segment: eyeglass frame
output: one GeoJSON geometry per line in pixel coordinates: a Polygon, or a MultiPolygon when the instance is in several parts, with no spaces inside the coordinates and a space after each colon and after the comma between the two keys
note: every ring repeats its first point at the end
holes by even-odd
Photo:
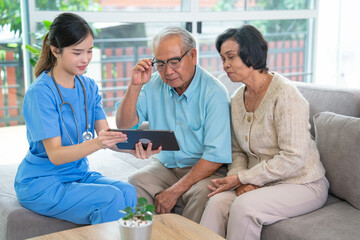
{"type": "MultiPolygon", "coordinates": [[[[173,60],[178,60],[180,65],[180,63],[181,61],[191,49],[187,50],[181,57],[177,57],[171,58],[165,61],[160,60],[156,60],[155,57],[152,59],[153,61],[151,64],[152,66],[156,68],[156,70],[160,72],[159,69],[155,66],[153,66],[157,63],[163,63],[164,65],[160,67],[165,67],[165,63],[166,64],[172,69],[176,69],[180,67],[179,66],[177,67],[173,67],[170,65],[168,63],[173,60]]],[[[165,69],[161,70],[162,71],[166,70],[165,69]]]]}

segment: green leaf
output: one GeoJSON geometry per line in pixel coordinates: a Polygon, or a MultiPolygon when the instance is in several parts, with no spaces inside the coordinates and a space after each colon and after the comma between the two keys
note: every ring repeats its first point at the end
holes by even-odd
{"type": "Polygon", "coordinates": [[[138,204],[142,206],[145,206],[147,203],[147,199],[143,197],[140,197],[138,200],[138,204]]]}
{"type": "Polygon", "coordinates": [[[17,48],[18,46],[18,44],[16,43],[9,43],[8,42],[7,47],[13,48],[17,48]]]}
{"type": "Polygon", "coordinates": [[[40,54],[40,50],[39,49],[35,47],[30,45],[26,45],[25,48],[31,53],[36,54],[40,54]]]}
{"type": "Polygon", "coordinates": [[[154,213],[155,209],[155,206],[153,205],[147,205],[146,207],[146,211],[149,212],[154,213]]]}
{"type": "Polygon", "coordinates": [[[43,22],[45,26],[48,31],[50,30],[50,25],[51,27],[52,22],[47,20],[44,20],[43,22]]]}
{"type": "Polygon", "coordinates": [[[150,215],[145,215],[144,218],[144,220],[152,221],[152,216],[150,215]]]}
{"type": "Polygon", "coordinates": [[[133,209],[131,207],[127,207],[124,209],[125,213],[129,214],[133,212],[133,209]]]}
{"type": "Polygon", "coordinates": [[[37,59],[31,58],[30,61],[30,63],[34,68],[37,62],[37,59]]]}
{"type": "Polygon", "coordinates": [[[130,220],[132,217],[130,215],[126,215],[121,219],[126,220],[130,220]]]}

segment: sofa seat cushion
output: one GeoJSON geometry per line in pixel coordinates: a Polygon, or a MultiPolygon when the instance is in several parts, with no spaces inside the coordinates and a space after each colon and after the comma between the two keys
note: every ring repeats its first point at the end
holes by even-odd
{"type": "Polygon", "coordinates": [[[319,113],[314,116],[314,123],[316,135],[315,139],[320,153],[321,160],[326,170],[326,177],[328,178],[330,185],[329,191],[337,197],[344,199],[356,208],[360,210],[360,150],[359,146],[360,140],[360,118],[350,117],[328,112],[322,112],[324,113],[319,113]]]}
{"type": "Polygon", "coordinates": [[[343,201],[344,200],[340,199],[329,193],[328,196],[328,197],[324,205],[325,206],[329,205],[343,201]]]}
{"type": "Polygon", "coordinates": [[[323,240],[328,239],[337,240],[358,240],[360,237],[360,211],[350,205],[345,201],[332,204],[310,213],[278,222],[264,227],[262,231],[261,238],[263,240],[301,240],[305,239],[318,240],[323,240]]]}

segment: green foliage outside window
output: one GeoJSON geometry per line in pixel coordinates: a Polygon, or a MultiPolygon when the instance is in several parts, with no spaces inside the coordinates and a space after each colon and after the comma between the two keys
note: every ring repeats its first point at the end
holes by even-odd
{"type": "MultiPolygon", "coordinates": [[[[67,11],[101,11],[101,7],[98,2],[100,0],[69,0],[57,1],[39,0],[35,0],[37,10],[67,11]]],[[[10,31],[14,32],[15,34],[20,36],[22,32],[21,23],[21,17],[20,0],[2,0],[0,3],[0,28],[10,24],[10,31]]],[[[26,48],[32,55],[30,62],[32,66],[35,66],[39,56],[42,42],[44,35],[49,29],[51,22],[46,20],[44,20],[37,35],[33,33],[35,39],[37,43],[31,45],[27,45],[26,48]]],[[[0,47],[4,52],[10,48],[16,48],[17,44],[10,43],[5,46],[7,47],[2,46],[0,47]]]]}
{"type": "Polygon", "coordinates": [[[20,4],[20,0],[1,0],[0,3],[0,27],[4,27],[6,25],[10,24],[10,30],[14,32],[16,34],[21,34],[21,17],[20,4]]]}
{"type": "Polygon", "coordinates": [[[101,10],[101,7],[99,3],[99,0],[65,0],[59,1],[39,0],[35,0],[36,4],[37,10],[41,10],[62,11],[97,11],[101,10]]]}
{"type": "MultiPolygon", "coordinates": [[[[258,0],[255,4],[255,6],[249,5],[250,1],[252,4],[252,1],[246,0],[242,0],[246,2],[244,2],[244,8],[246,5],[246,11],[251,10],[289,10],[308,9],[309,5],[309,0],[258,0]]],[[[212,11],[230,11],[235,9],[237,3],[241,1],[239,0],[218,0],[212,9],[212,11]]]]}
{"type": "MultiPolygon", "coordinates": [[[[278,40],[303,39],[304,35],[307,31],[308,27],[308,20],[299,19],[301,20],[261,20],[253,21],[249,22],[256,27],[261,31],[263,35],[271,36],[272,41],[278,40]],[[286,34],[277,34],[279,33],[288,33],[286,34]]],[[[258,0],[255,6],[247,6],[245,11],[251,11],[255,10],[259,11],[266,10],[290,10],[309,9],[309,0],[258,0]]],[[[240,0],[219,0],[214,6],[212,10],[215,11],[230,11],[236,9],[236,4],[240,0]]]]}
{"type": "MultiPolygon", "coordinates": [[[[273,36],[271,40],[278,40],[303,39],[304,37],[304,32],[307,32],[308,26],[308,21],[300,19],[301,20],[268,20],[254,21],[253,24],[265,35],[282,32],[288,33],[290,34],[279,36],[273,36]]],[[[258,5],[261,9],[266,10],[290,10],[309,9],[309,0],[281,0],[283,1],[275,0],[259,0],[258,5]]]]}
{"type": "MultiPolygon", "coordinates": [[[[30,63],[34,68],[39,58],[41,50],[41,45],[35,44],[33,45],[27,45],[25,46],[26,50],[28,50],[32,55],[31,59],[30,57],[30,63]]],[[[45,20],[43,22],[46,29],[48,32],[50,29],[50,25],[51,27],[52,22],[45,20]]],[[[44,34],[40,39],[42,40],[45,36],[44,34]]]]}
{"type": "MultiPolygon", "coordinates": [[[[42,10],[65,11],[100,11],[101,7],[99,4],[99,0],[65,0],[59,1],[39,0],[35,0],[37,10],[42,10]]],[[[6,25],[10,24],[10,30],[17,34],[21,35],[22,31],[21,26],[21,17],[20,0],[0,0],[0,28],[6,25]]]]}

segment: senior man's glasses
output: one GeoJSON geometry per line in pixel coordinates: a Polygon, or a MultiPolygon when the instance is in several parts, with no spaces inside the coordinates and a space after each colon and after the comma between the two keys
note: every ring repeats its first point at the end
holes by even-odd
{"type": "Polygon", "coordinates": [[[165,61],[157,60],[154,58],[153,57],[152,67],[153,65],[156,69],[156,70],[160,72],[165,70],[166,66],[164,65],[167,64],[170,68],[175,69],[179,67],[180,67],[180,62],[185,55],[190,51],[190,49],[186,51],[181,57],[177,57],[169,59],[165,61]]]}

